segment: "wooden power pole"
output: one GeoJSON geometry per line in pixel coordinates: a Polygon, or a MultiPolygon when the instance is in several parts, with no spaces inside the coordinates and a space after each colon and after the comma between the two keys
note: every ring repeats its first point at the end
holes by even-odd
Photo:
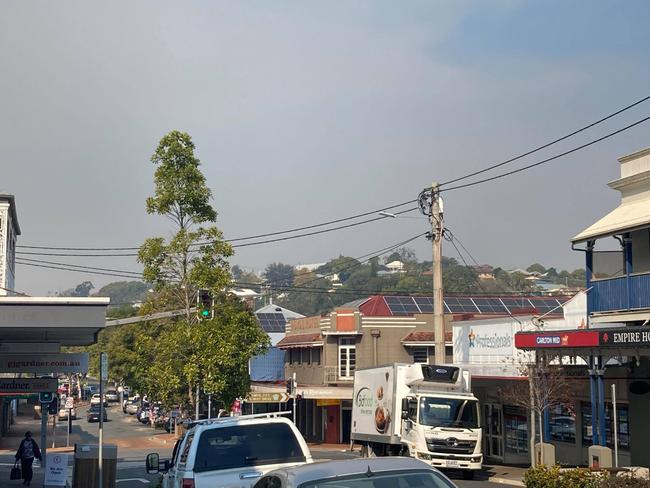
{"type": "Polygon", "coordinates": [[[443,218],[443,205],[439,190],[439,186],[437,182],[433,182],[430,189],[426,189],[420,194],[419,203],[422,213],[429,216],[431,227],[431,234],[433,261],[433,318],[434,326],[435,364],[442,364],[446,363],[445,329],[444,318],[443,286],[442,279],[442,243],[444,227],[443,218]]]}

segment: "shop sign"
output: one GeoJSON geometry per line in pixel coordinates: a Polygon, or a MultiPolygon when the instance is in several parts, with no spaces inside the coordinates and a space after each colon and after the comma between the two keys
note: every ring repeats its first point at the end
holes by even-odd
{"type": "Polygon", "coordinates": [[[0,372],[5,373],[86,373],[88,370],[88,353],[72,353],[70,354],[58,353],[56,354],[2,354],[0,357],[0,372]]]}
{"type": "Polygon", "coordinates": [[[650,330],[636,330],[628,328],[622,328],[618,330],[600,330],[600,345],[605,346],[650,346],[650,330]]]}
{"type": "Polygon", "coordinates": [[[316,401],[316,405],[321,407],[328,406],[340,406],[341,402],[340,400],[334,399],[317,399],[316,401]]]}
{"type": "Polygon", "coordinates": [[[586,331],[576,331],[545,333],[517,333],[515,336],[515,347],[526,349],[549,348],[593,347],[600,345],[599,331],[584,330],[586,331]]]}
{"type": "Polygon", "coordinates": [[[48,453],[46,455],[46,465],[44,485],[47,486],[66,486],[67,481],[68,461],[68,454],[58,453],[48,453]]]}
{"type": "Polygon", "coordinates": [[[2,378],[0,381],[0,393],[24,394],[28,393],[49,392],[54,392],[57,390],[58,382],[57,378],[2,378]]]}

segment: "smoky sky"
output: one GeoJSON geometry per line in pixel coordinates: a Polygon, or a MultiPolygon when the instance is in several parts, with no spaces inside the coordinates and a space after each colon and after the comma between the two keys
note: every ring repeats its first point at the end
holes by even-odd
{"type": "MultiPolygon", "coordinates": [[[[152,153],[162,135],[175,128],[192,135],[226,237],[233,238],[317,223],[413,199],[421,189],[502,160],[578,128],[648,94],[650,32],[644,24],[650,15],[648,2],[515,1],[307,2],[21,1],[0,2],[0,190],[15,194],[24,245],[99,247],[140,245],[146,237],[171,234],[167,219],[146,215],[144,201],[153,191],[152,153]]],[[[478,261],[512,269],[535,262],[570,269],[583,266],[581,254],[570,251],[569,239],[618,204],[618,194],[605,185],[619,175],[618,157],[650,145],[648,124],[558,161],[508,178],[445,195],[445,222],[478,261]]],[[[325,261],[340,254],[357,257],[427,231],[426,219],[396,218],[323,235],[238,250],[232,262],[257,271],[273,260],[295,264],[325,261]]],[[[32,294],[48,294],[90,279],[97,287],[120,278],[18,266],[16,288],[32,294]]],[[[527,164],[574,147],[650,114],[650,105],[643,105],[607,123],[525,160],[527,164]]],[[[50,261],[136,271],[140,269],[133,258],[49,257],[50,261]]],[[[430,245],[423,237],[411,245],[421,259],[430,257],[430,245]]],[[[456,252],[447,244],[444,253],[453,257],[456,252]]]]}

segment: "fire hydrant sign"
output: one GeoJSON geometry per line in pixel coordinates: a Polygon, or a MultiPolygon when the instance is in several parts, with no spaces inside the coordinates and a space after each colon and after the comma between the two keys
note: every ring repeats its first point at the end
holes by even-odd
{"type": "Polygon", "coordinates": [[[47,453],[46,458],[46,466],[44,484],[46,486],[66,486],[68,466],[68,454],[56,453],[47,453]]]}

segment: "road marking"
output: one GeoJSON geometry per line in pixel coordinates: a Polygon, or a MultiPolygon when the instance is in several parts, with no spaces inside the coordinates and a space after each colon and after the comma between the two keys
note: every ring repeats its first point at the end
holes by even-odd
{"type": "Polygon", "coordinates": [[[116,483],[130,481],[136,481],[140,482],[144,484],[149,484],[150,482],[149,480],[140,478],[131,478],[127,479],[118,479],[117,478],[116,483]]]}

